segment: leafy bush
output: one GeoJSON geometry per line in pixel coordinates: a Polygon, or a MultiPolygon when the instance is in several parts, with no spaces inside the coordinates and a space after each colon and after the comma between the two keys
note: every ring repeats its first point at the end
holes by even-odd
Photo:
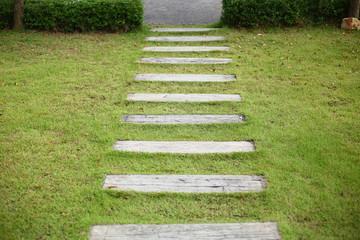
{"type": "Polygon", "coordinates": [[[9,28],[12,26],[13,22],[13,1],[11,0],[0,0],[0,29],[9,28]]]}
{"type": "Polygon", "coordinates": [[[289,26],[300,25],[306,23],[314,24],[315,23],[324,23],[324,22],[332,19],[339,20],[344,17],[347,7],[347,0],[223,0],[223,9],[222,22],[227,25],[235,27],[246,27],[269,26],[289,26]]]}
{"type": "Polygon", "coordinates": [[[142,24],[143,16],[143,8],[141,0],[75,0],[71,1],[63,0],[27,0],[25,6],[24,21],[26,29],[63,31],[68,32],[78,31],[82,32],[91,31],[108,31],[112,32],[121,30],[122,31],[127,31],[132,30],[138,27],[142,24]]]}

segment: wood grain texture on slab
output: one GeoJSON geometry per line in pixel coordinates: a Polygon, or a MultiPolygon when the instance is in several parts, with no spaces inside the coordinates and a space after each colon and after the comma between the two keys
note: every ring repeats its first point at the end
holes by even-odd
{"type": "Polygon", "coordinates": [[[245,116],[241,114],[225,115],[197,115],[192,115],[123,115],[122,122],[136,123],[141,124],[199,124],[220,123],[226,123],[245,122],[245,116]]]}
{"type": "Polygon", "coordinates": [[[139,101],[160,102],[202,102],[225,101],[232,101],[234,102],[241,101],[241,96],[237,94],[169,94],[147,93],[132,93],[127,95],[127,100],[139,101]]]}
{"type": "Polygon", "coordinates": [[[187,141],[129,141],[117,140],[112,149],[120,151],[136,152],[159,153],[221,153],[244,152],[248,152],[255,151],[255,144],[250,141],[240,141],[218,142],[187,141]]]}
{"type": "Polygon", "coordinates": [[[217,58],[140,58],[139,62],[141,63],[145,63],[164,64],[224,64],[231,63],[233,59],[217,58]]]}
{"type": "Polygon", "coordinates": [[[237,79],[236,75],[222,75],[200,74],[136,74],[135,78],[133,79],[136,81],[166,81],[187,82],[223,82],[234,81],[237,79]]]}
{"type": "Polygon", "coordinates": [[[145,47],[144,46],[143,51],[160,52],[202,52],[221,51],[228,51],[231,49],[228,47],[214,47],[198,46],[195,46],[191,47],[145,47]]]}
{"type": "Polygon", "coordinates": [[[90,240],[170,240],[168,239],[177,240],[277,240],[281,239],[278,229],[277,224],[273,222],[254,222],[250,223],[235,223],[191,224],[164,224],[160,225],[150,224],[137,224],[115,225],[102,225],[92,226],[90,236],[90,240]]]}
{"type": "Polygon", "coordinates": [[[225,40],[225,37],[223,36],[167,36],[163,37],[146,37],[146,40],[149,41],[153,41],[172,42],[190,42],[201,41],[221,41],[225,40]]]}
{"type": "Polygon", "coordinates": [[[107,189],[127,191],[152,192],[165,192],[188,193],[224,193],[245,192],[260,191],[264,190],[266,183],[264,176],[244,175],[107,175],[104,182],[103,188],[107,189]]]}

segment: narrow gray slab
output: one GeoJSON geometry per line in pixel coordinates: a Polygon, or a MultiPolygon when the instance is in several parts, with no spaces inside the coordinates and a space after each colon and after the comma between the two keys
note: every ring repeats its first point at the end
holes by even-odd
{"type": "Polygon", "coordinates": [[[183,42],[206,41],[221,41],[225,40],[225,37],[223,36],[166,36],[164,37],[147,37],[146,40],[149,41],[171,42],[183,42]]]}
{"type": "Polygon", "coordinates": [[[170,239],[177,240],[280,240],[281,238],[278,229],[277,224],[273,222],[255,222],[253,223],[231,223],[209,224],[164,224],[160,225],[150,224],[137,224],[115,225],[99,225],[91,227],[90,240],[166,240],[170,239]]]}
{"type": "Polygon", "coordinates": [[[228,47],[217,47],[195,46],[193,47],[145,47],[144,46],[143,51],[158,52],[202,52],[221,51],[228,51],[231,49],[228,47]]]}
{"type": "Polygon", "coordinates": [[[223,82],[234,81],[238,78],[234,75],[212,75],[190,74],[137,74],[134,79],[134,80],[139,81],[166,81],[187,82],[223,82]]]}
{"type": "Polygon", "coordinates": [[[141,63],[151,63],[170,64],[222,64],[231,63],[232,59],[212,58],[142,58],[138,61],[141,63]]]}
{"type": "Polygon", "coordinates": [[[220,28],[154,28],[156,29],[152,29],[149,31],[156,32],[206,32],[214,30],[218,30],[220,28]]]}
{"type": "Polygon", "coordinates": [[[166,192],[189,193],[224,193],[222,192],[230,193],[239,192],[262,191],[265,187],[266,182],[264,176],[240,175],[107,175],[103,187],[105,189],[128,191],[151,192],[166,192]]]}
{"type": "Polygon", "coordinates": [[[244,122],[246,116],[237,114],[238,115],[124,115],[122,121],[125,122],[135,123],[142,124],[198,124],[221,123],[225,123],[244,122]]]}
{"type": "Polygon", "coordinates": [[[166,94],[146,93],[131,93],[133,94],[128,94],[127,100],[140,101],[145,101],[166,102],[201,102],[224,101],[241,101],[241,99],[240,95],[236,94],[166,94]]]}
{"type": "Polygon", "coordinates": [[[159,153],[220,153],[243,152],[250,152],[255,150],[255,146],[253,142],[249,141],[241,141],[219,142],[212,142],[190,141],[126,141],[118,140],[113,147],[114,150],[123,151],[136,152],[159,153]]]}

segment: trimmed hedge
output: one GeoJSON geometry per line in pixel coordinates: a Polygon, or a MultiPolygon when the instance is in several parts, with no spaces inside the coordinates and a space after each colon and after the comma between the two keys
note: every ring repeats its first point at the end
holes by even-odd
{"type": "Polygon", "coordinates": [[[0,29],[9,28],[12,26],[13,22],[13,0],[0,0],[0,29]]]}
{"type": "MultiPolygon", "coordinates": [[[[74,32],[103,31],[113,32],[118,31],[129,31],[137,28],[142,24],[143,18],[143,6],[141,0],[25,0],[24,19],[25,28],[34,30],[49,31],[74,32]]],[[[11,27],[11,21],[7,20],[0,12],[1,16],[0,28],[11,27]]],[[[12,19],[12,6],[10,14],[12,19]]]]}
{"type": "Polygon", "coordinates": [[[329,21],[336,21],[340,22],[342,18],[346,16],[346,13],[348,1],[346,0],[223,0],[223,9],[222,22],[228,26],[237,27],[244,27],[249,28],[267,26],[293,26],[307,24],[320,24],[329,21]]]}
{"type": "Polygon", "coordinates": [[[127,31],[132,30],[140,26],[143,20],[143,6],[141,0],[75,0],[71,1],[61,0],[29,0],[25,6],[24,22],[27,29],[44,30],[51,30],[69,32],[80,31],[78,32],[97,31],[107,31],[112,32],[121,30],[122,31],[127,31]]]}

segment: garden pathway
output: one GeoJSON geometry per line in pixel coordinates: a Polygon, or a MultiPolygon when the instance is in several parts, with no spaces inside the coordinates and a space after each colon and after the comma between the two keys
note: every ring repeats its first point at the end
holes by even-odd
{"type": "Polygon", "coordinates": [[[276,224],[269,222],[262,223],[240,223],[218,224],[174,224],[152,225],[138,224],[140,225],[111,225],[93,226],[91,234],[91,240],[138,240],[142,239],[151,240],[167,239],[176,240],[209,240],[213,239],[222,240],[256,240],[260,239],[265,240],[275,240],[280,239],[276,224]]]}
{"type": "MultiPolygon", "coordinates": [[[[199,240],[232,239],[250,239],[255,240],[266,239],[270,240],[280,239],[276,223],[270,222],[254,223],[190,224],[176,224],[146,225],[142,224],[118,225],[99,225],[91,227],[90,240],[134,239],[195,239],[199,240]]],[[[264,176],[246,175],[107,175],[102,188],[114,190],[146,192],[175,192],[198,193],[218,193],[263,191],[266,187],[266,180],[264,176]]],[[[156,152],[176,154],[181,153],[203,154],[212,153],[247,152],[255,151],[255,143],[250,141],[215,142],[173,141],[127,141],[117,140],[113,150],[152,153],[156,152]]],[[[124,115],[122,121],[124,122],[148,124],[182,124],[187,123],[196,124],[209,123],[240,122],[246,120],[244,115],[190,115],[124,115]]],[[[161,94],[133,93],[128,95],[128,100],[139,101],[158,101],[162,102],[169,101],[180,102],[225,101],[240,101],[241,97],[237,94],[161,94]]],[[[136,74],[134,81],[180,81],[191,82],[232,81],[236,80],[236,76],[230,75],[210,75],[166,74],[136,74]]],[[[207,58],[195,58],[185,61],[180,58],[151,58],[153,61],[145,61],[143,57],[139,62],[148,63],[160,63],[185,64],[206,63],[217,64],[225,62],[207,58]]],[[[156,41],[180,39],[175,37],[151,37],[146,39],[156,41]]],[[[181,39],[205,41],[203,37],[182,37],[181,39]]],[[[186,30],[175,29],[173,32],[182,32],[186,30]]],[[[216,40],[223,40],[223,37],[217,37],[216,40]]],[[[163,31],[171,32],[170,28],[163,31]]],[[[155,32],[162,32],[158,28],[155,32]]],[[[212,39],[211,35],[205,39],[212,39]]],[[[232,58],[226,61],[231,62],[232,58]]]]}
{"type": "Polygon", "coordinates": [[[221,16],[222,8],[222,0],[155,0],[143,0],[144,8],[144,22],[148,24],[174,25],[195,24],[210,24],[219,21],[221,16]]]}
{"type": "Polygon", "coordinates": [[[142,124],[199,124],[220,123],[241,122],[245,122],[245,116],[241,114],[223,115],[219,115],[192,114],[188,115],[124,115],[122,121],[122,122],[126,122],[142,124]]]}

